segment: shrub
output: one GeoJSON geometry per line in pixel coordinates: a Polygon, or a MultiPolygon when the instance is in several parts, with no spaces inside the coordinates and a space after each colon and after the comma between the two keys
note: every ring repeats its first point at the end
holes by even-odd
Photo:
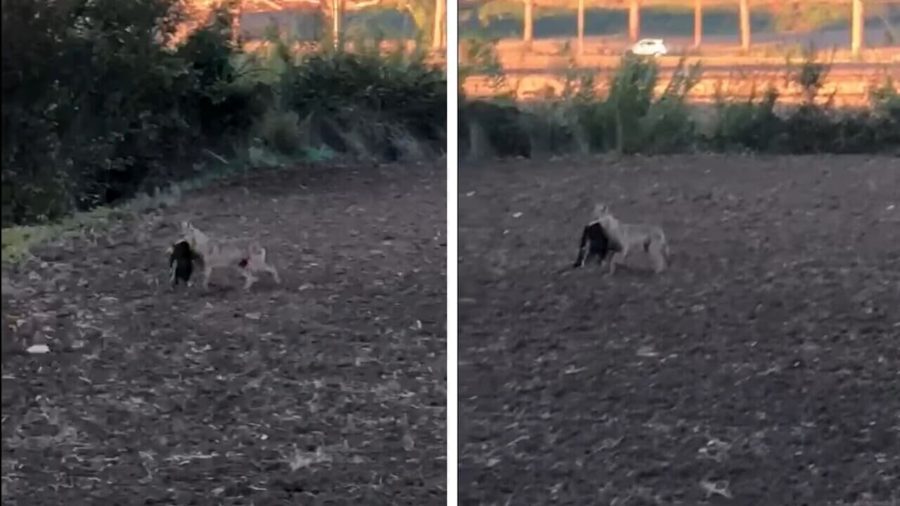
{"type": "Polygon", "coordinates": [[[227,8],[215,9],[208,23],[175,47],[172,37],[183,18],[180,0],[69,0],[4,0],[2,20],[3,123],[2,144],[2,225],[47,220],[128,197],[174,181],[193,178],[210,153],[220,162],[230,157],[272,161],[261,149],[287,156],[321,155],[320,145],[337,146],[350,153],[395,159],[443,149],[446,133],[446,82],[442,72],[425,64],[422,55],[397,54],[382,59],[376,51],[358,55],[331,52],[310,56],[299,63],[283,42],[266,59],[244,54],[232,44],[231,23],[227,8]]]}
{"type": "Polygon", "coordinates": [[[530,137],[525,127],[527,114],[513,105],[487,101],[463,102],[459,112],[459,151],[473,157],[491,156],[510,157],[520,156],[529,158],[532,154],[530,137]]]}
{"type": "Polygon", "coordinates": [[[476,101],[465,102],[460,111],[460,147],[471,156],[526,156],[572,152],[666,153],[691,150],[698,146],[719,151],[748,151],[782,153],[857,153],[900,150],[900,95],[890,79],[870,91],[871,108],[863,111],[841,111],[834,107],[832,97],[819,97],[830,65],[816,61],[816,54],[809,49],[797,69],[790,67],[788,77],[803,89],[802,103],[779,114],[776,110],[780,94],[771,86],[759,97],[754,89],[747,100],[731,100],[717,92],[711,128],[700,131],[695,120],[695,111],[687,102],[688,93],[698,83],[701,73],[699,65],[688,67],[681,60],[666,88],[657,97],[658,69],[653,60],[630,56],[624,57],[611,78],[608,95],[603,99],[595,95],[591,75],[568,68],[563,96],[535,104],[528,104],[519,109],[510,104],[476,101]]]}
{"type": "Polygon", "coordinates": [[[717,89],[713,132],[707,140],[711,148],[724,151],[735,150],[769,151],[776,148],[782,135],[782,120],[774,113],[779,94],[776,89],[769,87],[760,99],[756,99],[755,91],[746,101],[728,102],[717,89]]]}
{"type": "MultiPolygon", "coordinates": [[[[311,55],[286,71],[281,89],[283,106],[298,113],[302,117],[311,116],[323,124],[331,123],[335,130],[353,132],[364,137],[377,136],[376,144],[382,142],[393,144],[391,136],[386,134],[389,129],[401,129],[431,145],[434,150],[444,149],[446,135],[446,79],[441,71],[426,64],[421,54],[406,58],[400,53],[386,59],[372,54],[332,53],[311,55]],[[360,119],[365,120],[367,132],[362,132],[363,123],[360,119]]],[[[340,151],[344,146],[331,146],[340,151]]]]}
{"type": "Polygon", "coordinates": [[[653,94],[658,78],[658,68],[655,63],[649,60],[627,55],[611,77],[608,96],[603,100],[597,100],[590,94],[582,93],[571,104],[578,121],[578,128],[583,131],[588,147],[591,151],[600,151],[615,150],[621,152],[634,152],[640,148],[642,120],[647,115],[653,100],[653,94]]]}
{"type": "Polygon", "coordinates": [[[497,40],[480,37],[471,37],[461,41],[459,55],[459,79],[460,92],[462,96],[462,86],[467,78],[473,75],[489,75],[492,89],[498,91],[506,87],[507,81],[496,48],[497,40]]]}
{"type": "Polygon", "coordinates": [[[300,126],[299,116],[294,111],[284,111],[276,109],[271,109],[264,114],[256,126],[258,138],[263,141],[268,148],[280,154],[289,156],[297,154],[302,147],[309,144],[308,139],[305,144],[300,126]]]}
{"type": "Polygon", "coordinates": [[[530,151],[532,155],[560,155],[573,152],[585,154],[590,151],[584,132],[579,126],[577,117],[573,113],[577,108],[576,102],[555,101],[534,103],[525,108],[527,120],[522,127],[526,130],[530,143],[530,151]]]}
{"type": "Polygon", "coordinates": [[[490,152],[499,156],[530,156],[537,153],[557,154],[568,151],[599,152],[614,150],[621,152],[668,152],[689,149],[693,145],[695,127],[686,104],[686,95],[696,83],[700,74],[699,66],[686,68],[681,61],[667,89],[657,98],[654,91],[658,81],[658,66],[651,60],[628,55],[612,75],[608,96],[602,99],[595,96],[592,76],[582,73],[571,73],[562,97],[518,111],[512,106],[473,101],[466,104],[460,112],[460,146],[471,145],[472,125],[483,132],[483,140],[491,146],[490,152]]]}
{"type": "Polygon", "coordinates": [[[3,183],[10,188],[3,196],[4,224],[55,218],[75,209],[83,209],[133,194],[149,176],[177,171],[169,161],[182,159],[196,140],[181,99],[194,83],[195,72],[165,48],[182,16],[175,0],[138,0],[126,3],[110,0],[60,2],[23,0],[4,2],[3,29],[4,132],[12,132],[3,136],[3,183]]]}
{"type": "Polygon", "coordinates": [[[652,153],[665,153],[689,150],[694,146],[696,137],[696,127],[687,104],[687,95],[699,80],[701,73],[699,63],[687,68],[683,58],[674,71],[673,76],[661,96],[651,104],[640,125],[640,150],[652,153]]]}
{"type": "Polygon", "coordinates": [[[876,129],[875,141],[876,145],[883,145],[896,151],[900,151],[900,92],[892,78],[888,75],[879,87],[873,87],[870,91],[870,102],[872,111],[876,124],[876,129]]]}

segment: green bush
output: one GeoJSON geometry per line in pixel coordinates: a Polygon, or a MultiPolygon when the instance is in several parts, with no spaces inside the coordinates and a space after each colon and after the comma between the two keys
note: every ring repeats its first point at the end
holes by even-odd
{"type": "Polygon", "coordinates": [[[714,126],[711,134],[706,140],[711,148],[722,151],[740,150],[763,151],[773,151],[781,142],[783,126],[782,119],[775,114],[775,106],[779,96],[777,90],[770,87],[758,101],[754,93],[745,101],[730,102],[718,92],[716,97],[714,126]]]}
{"type": "Polygon", "coordinates": [[[573,115],[573,110],[577,110],[573,102],[557,101],[555,102],[541,102],[531,105],[524,110],[527,114],[523,127],[527,132],[530,143],[530,150],[532,154],[561,155],[574,152],[584,154],[590,151],[584,132],[579,125],[577,116],[573,115]]]}
{"type": "Polygon", "coordinates": [[[281,155],[296,155],[305,144],[309,144],[308,140],[304,138],[300,126],[300,118],[296,112],[271,109],[261,117],[256,127],[258,137],[267,147],[281,155]]]}
{"type": "Polygon", "coordinates": [[[863,111],[844,111],[833,107],[831,97],[819,97],[830,66],[817,61],[811,49],[796,69],[789,67],[789,77],[803,89],[803,103],[780,113],[776,111],[779,95],[775,89],[769,88],[759,97],[754,91],[749,99],[733,100],[717,93],[711,128],[701,130],[695,118],[696,111],[687,103],[687,95],[700,79],[701,71],[698,65],[687,67],[681,61],[665,90],[657,95],[658,69],[654,60],[626,56],[611,77],[608,96],[599,99],[593,91],[593,81],[589,75],[572,73],[567,79],[563,96],[517,109],[513,106],[467,100],[460,108],[460,147],[472,156],[526,156],[572,152],[669,153],[700,148],[721,151],[749,151],[771,153],[862,153],[886,151],[895,152],[900,148],[900,95],[890,79],[870,91],[871,108],[863,111]],[[471,149],[472,137],[477,137],[481,147],[471,149]]]}
{"type": "Polygon", "coordinates": [[[284,43],[266,59],[244,54],[232,44],[231,23],[227,8],[216,9],[209,23],[175,46],[171,41],[183,16],[181,0],[4,0],[2,18],[3,127],[2,132],[2,225],[52,220],[74,211],[112,202],[195,175],[212,152],[215,159],[244,158],[251,147],[259,160],[261,148],[289,157],[320,153],[322,145],[340,147],[348,153],[390,158],[425,155],[445,147],[446,83],[443,73],[425,64],[422,56],[334,53],[315,54],[298,63],[284,43]]]}
{"type": "Polygon", "coordinates": [[[492,88],[497,91],[505,87],[506,79],[496,48],[497,40],[477,37],[470,37],[461,41],[459,55],[459,85],[462,86],[467,78],[473,75],[486,75],[490,77],[492,88]]]}
{"type": "Polygon", "coordinates": [[[191,167],[196,144],[208,144],[228,122],[220,115],[214,119],[215,111],[235,110],[222,83],[230,77],[220,62],[228,58],[228,46],[206,41],[205,47],[219,50],[220,54],[194,50],[198,40],[214,37],[215,25],[199,31],[176,53],[167,48],[182,13],[175,0],[137,0],[129,2],[106,0],[65,2],[12,0],[3,4],[3,188],[3,224],[53,219],[77,209],[85,209],[133,195],[148,180],[159,181],[181,176],[191,167]]]}
{"type": "Polygon", "coordinates": [[[654,96],[659,73],[657,64],[652,60],[630,56],[623,59],[611,78],[608,96],[601,99],[594,94],[592,77],[585,75],[576,76],[569,80],[562,97],[537,106],[530,106],[517,113],[513,106],[486,105],[480,101],[467,102],[460,112],[460,146],[469,144],[470,124],[477,124],[485,130],[484,139],[492,146],[490,151],[500,156],[529,156],[536,153],[559,154],[566,151],[595,152],[615,151],[627,153],[644,152],[653,153],[678,151],[692,148],[695,137],[695,127],[686,104],[686,95],[699,79],[699,67],[686,68],[682,60],[668,88],[658,97],[654,96]]]}
{"type": "Polygon", "coordinates": [[[531,140],[526,126],[529,122],[529,115],[510,104],[488,101],[462,102],[459,111],[459,152],[471,158],[486,156],[513,157],[530,157],[532,153],[531,140]]]}
{"type": "Polygon", "coordinates": [[[676,68],[666,88],[657,100],[653,100],[641,121],[638,138],[640,142],[639,150],[651,153],[669,153],[693,149],[696,142],[696,126],[687,103],[687,95],[699,81],[701,70],[699,63],[686,68],[683,58],[676,68]]]}
{"type": "Polygon", "coordinates": [[[310,113],[329,114],[342,128],[358,123],[357,115],[360,111],[375,117],[377,121],[403,127],[416,137],[442,143],[446,136],[446,79],[442,71],[426,64],[422,55],[405,58],[400,52],[386,59],[374,54],[331,53],[311,55],[289,70],[285,76],[284,93],[284,105],[302,116],[310,113]]]}
{"type": "Polygon", "coordinates": [[[892,146],[895,151],[900,150],[900,92],[892,78],[888,76],[881,85],[870,90],[870,102],[872,113],[877,123],[876,129],[876,145],[892,146]]]}

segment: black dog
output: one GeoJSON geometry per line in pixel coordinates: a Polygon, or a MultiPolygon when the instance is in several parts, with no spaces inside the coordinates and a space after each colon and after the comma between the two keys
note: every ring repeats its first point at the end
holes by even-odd
{"type": "Polygon", "coordinates": [[[578,268],[583,266],[592,256],[596,256],[599,264],[603,263],[610,253],[622,251],[620,245],[610,239],[606,232],[599,222],[593,222],[584,227],[580,243],[578,256],[572,268],[578,268]]]}
{"type": "Polygon", "coordinates": [[[201,259],[191,248],[187,241],[181,241],[173,245],[170,257],[171,282],[173,286],[178,284],[179,280],[187,284],[192,274],[194,261],[201,259]]]}

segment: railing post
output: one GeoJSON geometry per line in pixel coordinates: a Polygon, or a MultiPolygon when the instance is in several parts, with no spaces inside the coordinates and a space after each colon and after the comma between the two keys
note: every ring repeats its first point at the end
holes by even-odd
{"type": "Polygon", "coordinates": [[[859,57],[864,44],[864,27],[865,17],[863,0],[852,0],[851,40],[851,49],[853,57],[859,57]]]}
{"type": "Polygon", "coordinates": [[[630,0],[629,7],[629,38],[632,43],[636,42],[640,36],[640,0],[630,0]]]}
{"type": "Polygon", "coordinates": [[[740,16],[740,29],[741,47],[744,52],[749,52],[751,43],[751,34],[750,15],[749,0],[740,0],[739,4],[740,16]]]}

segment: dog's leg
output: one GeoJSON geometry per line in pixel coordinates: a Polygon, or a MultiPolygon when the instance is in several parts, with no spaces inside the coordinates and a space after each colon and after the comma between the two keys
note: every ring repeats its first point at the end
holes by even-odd
{"type": "Polygon", "coordinates": [[[616,252],[612,252],[609,257],[609,274],[611,275],[615,273],[616,264],[617,262],[617,258],[619,254],[616,252]]]}

